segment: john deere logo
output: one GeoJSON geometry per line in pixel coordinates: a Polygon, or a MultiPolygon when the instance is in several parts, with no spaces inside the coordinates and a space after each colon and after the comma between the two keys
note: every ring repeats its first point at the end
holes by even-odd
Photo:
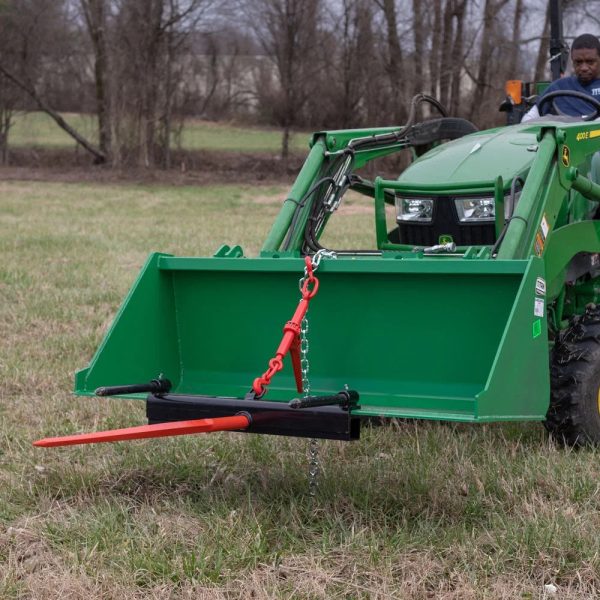
{"type": "Polygon", "coordinates": [[[565,167],[568,167],[570,164],[570,152],[569,147],[565,145],[562,149],[562,162],[565,167]]]}

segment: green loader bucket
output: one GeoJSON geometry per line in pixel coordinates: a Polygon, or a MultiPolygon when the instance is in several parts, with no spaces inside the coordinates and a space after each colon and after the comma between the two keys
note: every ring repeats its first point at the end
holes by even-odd
{"type": "MultiPolygon", "coordinates": [[[[348,387],[360,393],[360,406],[352,411],[359,415],[473,421],[543,419],[549,401],[548,344],[543,291],[536,293],[536,280],[544,276],[542,260],[473,260],[442,257],[413,259],[392,255],[388,257],[341,257],[322,261],[317,274],[321,285],[309,308],[309,350],[311,394],[331,394],[348,387]]],[[[92,395],[96,387],[148,382],[162,374],[173,383],[172,393],[245,397],[254,379],[264,373],[280,342],[284,324],[291,318],[300,297],[298,282],[305,264],[300,258],[189,258],[155,254],[148,260],[91,363],[76,375],[76,394],[92,395]]],[[[286,357],[283,370],[274,377],[264,400],[288,401],[297,395],[290,358],[286,357]]]]}

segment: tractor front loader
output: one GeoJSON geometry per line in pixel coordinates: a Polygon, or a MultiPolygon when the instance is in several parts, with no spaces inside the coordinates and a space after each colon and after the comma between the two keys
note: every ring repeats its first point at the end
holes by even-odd
{"type": "MultiPolygon", "coordinates": [[[[239,246],[222,246],[212,258],[151,254],[90,364],[76,375],[75,394],[145,399],[149,424],[129,429],[40,440],[37,445],[50,446],[224,430],[346,440],[359,438],[361,418],[392,417],[470,422],[542,420],[555,436],[571,444],[600,443],[600,311],[595,306],[600,294],[600,221],[596,220],[600,188],[589,176],[594,153],[600,151],[600,124],[561,116],[479,132],[470,122],[443,116],[424,122],[370,130],[323,131],[313,134],[309,155],[257,257],[247,258],[239,246]],[[371,197],[376,245],[372,248],[331,248],[321,245],[322,236],[349,189],[371,197]],[[363,178],[361,168],[371,161],[401,151],[411,151],[414,161],[395,179],[363,178]]],[[[592,100],[593,116],[598,116],[600,104],[592,100]]],[[[427,96],[417,100],[440,106],[427,96]]]]}

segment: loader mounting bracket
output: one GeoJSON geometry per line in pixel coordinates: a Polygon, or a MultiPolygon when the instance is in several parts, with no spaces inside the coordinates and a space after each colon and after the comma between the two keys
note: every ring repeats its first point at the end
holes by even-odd
{"type": "Polygon", "coordinates": [[[341,406],[320,406],[299,410],[291,408],[287,402],[253,400],[234,397],[221,397],[197,395],[164,394],[159,396],[151,394],[147,397],[147,417],[150,424],[246,414],[250,416],[250,424],[243,432],[301,437],[342,440],[359,440],[360,430],[360,417],[352,415],[350,411],[341,406]]]}

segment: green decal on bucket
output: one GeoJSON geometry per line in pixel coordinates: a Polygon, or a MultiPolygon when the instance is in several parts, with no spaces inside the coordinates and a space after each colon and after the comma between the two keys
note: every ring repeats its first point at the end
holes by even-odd
{"type": "Polygon", "coordinates": [[[537,319],[533,324],[533,337],[534,339],[538,337],[541,333],[541,328],[542,330],[541,323],[541,319],[537,319]]]}

